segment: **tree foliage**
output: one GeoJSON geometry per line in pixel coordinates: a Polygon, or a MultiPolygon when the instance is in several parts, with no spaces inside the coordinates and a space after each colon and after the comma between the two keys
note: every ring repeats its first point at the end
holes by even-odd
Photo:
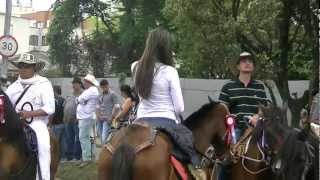
{"type": "Polygon", "coordinates": [[[84,57],[93,69],[96,76],[104,76],[105,68],[106,64],[112,64],[112,72],[118,73],[122,72],[126,73],[130,73],[130,63],[136,60],[141,56],[144,46],[144,42],[148,31],[158,26],[166,26],[167,22],[161,12],[164,6],[164,0],[112,0],[108,1],[92,0],[66,0],[62,2],[57,1],[54,10],[54,18],[50,28],[49,34],[50,56],[53,62],[58,64],[65,69],[65,74],[69,74],[70,68],[70,64],[77,64],[79,60],[79,53],[85,54],[88,53],[88,55],[84,57]],[[81,27],[84,17],[91,17],[95,17],[100,25],[96,30],[89,35],[83,37],[77,41],[74,40],[74,29],[81,27]],[[83,51],[73,51],[78,49],[83,47],[83,51]],[[79,41],[81,45],[78,45],[79,41]]]}
{"type": "Polygon", "coordinates": [[[144,44],[148,31],[158,26],[162,26],[170,30],[175,38],[175,50],[177,57],[177,61],[180,66],[179,72],[181,77],[196,78],[232,78],[236,73],[234,63],[241,51],[249,51],[254,55],[258,64],[256,75],[258,79],[274,79],[279,87],[281,95],[284,100],[289,101],[289,105],[296,104],[298,100],[292,99],[289,92],[288,79],[312,79],[311,88],[317,90],[316,82],[319,82],[319,20],[317,16],[319,12],[319,0],[214,0],[207,1],[199,0],[107,0],[65,0],[57,2],[54,8],[54,18],[49,30],[50,58],[62,67],[64,74],[70,73],[70,64],[75,64],[79,59],[79,53],[84,57],[97,76],[106,76],[105,72],[109,73],[129,73],[131,62],[137,60],[143,52],[144,44]],[[94,31],[78,40],[73,35],[74,29],[81,27],[83,19],[89,17],[95,17],[97,26],[94,31]]]}
{"type": "Polygon", "coordinates": [[[50,26],[49,31],[47,36],[49,45],[49,52],[50,58],[53,64],[58,64],[60,68],[62,68],[64,75],[70,75],[70,66],[72,61],[75,57],[75,53],[72,40],[70,37],[76,27],[78,26],[80,18],[79,7],[79,0],[67,0],[62,3],[58,0],[54,5],[53,14],[54,18],[50,26]]]}
{"type": "MultiPolygon", "coordinates": [[[[319,20],[316,13],[319,8],[319,0],[308,0],[304,1],[294,0],[226,0],[222,1],[214,0],[210,1],[192,0],[167,0],[164,12],[169,19],[176,32],[179,46],[178,56],[182,59],[182,71],[184,76],[204,78],[217,77],[228,78],[232,75],[227,71],[232,71],[232,61],[236,60],[241,51],[249,51],[254,55],[259,65],[256,76],[261,79],[275,79],[282,97],[291,107],[298,102],[290,96],[288,85],[288,79],[312,79],[313,90],[318,88],[315,82],[319,82],[319,50],[319,20]]],[[[299,117],[296,109],[293,117],[299,117]]]]}

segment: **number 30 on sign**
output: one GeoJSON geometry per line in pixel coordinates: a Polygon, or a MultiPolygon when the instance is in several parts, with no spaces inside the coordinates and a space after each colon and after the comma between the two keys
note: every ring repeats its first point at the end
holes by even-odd
{"type": "Polygon", "coordinates": [[[3,56],[10,57],[16,54],[16,53],[18,49],[18,44],[15,38],[9,35],[5,36],[1,36],[0,39],[0,54],[3,56]]]}

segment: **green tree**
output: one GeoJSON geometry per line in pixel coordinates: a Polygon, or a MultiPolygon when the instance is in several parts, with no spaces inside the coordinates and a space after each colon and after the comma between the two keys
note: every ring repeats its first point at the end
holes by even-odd
{"type": "Polygon", "coordinates": [[[53,14],[54,18],[50,26],[49,31],[47,36],[49,45],[49,53],[50,59],[53,64],[58,64],[61,69],[62,69],[63,75],[70,75],[70,67],[71,63],[75,58],[76,56],[71,35],[74,29],[78,26],[80,18],[79,7],[79,0],[67,0],[62,2],[58,1],[54,4],[53,14]]]}
{"type": "Polygon", "coordinates": [[[230,59],[235,60],[241,51],[248,51],[253,53],[259,64],[258,72],[255,74],[261,79],[274,79],[279,87],[281,95],[284,100],[289,102],[289,106],[294,110],[294,118],[298,117],[298,108],[294,108],[298,101],[300,102],[304,99],[299,100],[292,99],[289,92],[288,83],[288,79],[297,79],[312,78],[315,83],[318,77],[319,67],[318,61],[319,55],[319,41],[318,43],[319,32],[318,25],[319,21],[314,12],[318,7],[319,0],[309,0],[305,1],[293,0],[271,0],[267,1],[261,0],[228,0],[220,1],[214,0],[210,1],[192,0],[166,0],[165,13],[174,27],[178,41],[179,47],[178,55],[184,65],[181,70],[185,76],[194,77],[220,77],[225,78],[230,76],[225,67],[230,70],[230,59]],[[228,73],[220,75],[221,70],[228,73]],[[313,71],[308,70],[309,67],[313,67],[313,71]]]}
{"type": "Polygon", "coordinates": [[[109,1],[91,0],[66,0],[56,4],[54,10],[54,19],[51,25],[49,35],[50,54],[52,61],[57,63],[68,71],[72,63],[72,59],[77,59],[79,53],[83,53],[88,51],[88,60],[96,76],[103,76],[104,69],[104,65],[108,62],[112,61],[112,72],[117,73],[121,72],[130,73],[130,64],[141,56],[144,46],[144,41],[149,30],[159,26],[166,26],[167,22],[161,11],[163,9],[165,0],[113,0],[109,1]],[[99,28],[89,36],[85,36],[77,42],[73,42],[73,38],[72,33],[74,29],[82,25],[84,17],[96,17],[100,23],[99,28]],[[81,46],[76,44],[82,42],[81,46]],[[57,41],[57,37],[62,41],[57,41]],[[78,51],[73,51],[73,49],[78,49],[78,51]]]}

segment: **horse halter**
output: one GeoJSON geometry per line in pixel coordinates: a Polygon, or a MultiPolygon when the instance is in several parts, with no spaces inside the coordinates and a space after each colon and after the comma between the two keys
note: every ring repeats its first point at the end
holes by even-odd
{"type": "Polygon", "coordinates": [[[5,96],[4,95],[0,95],[0,124],[5,124],[5,96]]]}
{"type": "Polygon", "coordinates": [[[228,147],[231,143],[235,144],[236,142],[235,128],[236,116],[232,114],[228,115],[226,115],[225,120],[226,131],[225,138],[225,143],[228,147]]]}

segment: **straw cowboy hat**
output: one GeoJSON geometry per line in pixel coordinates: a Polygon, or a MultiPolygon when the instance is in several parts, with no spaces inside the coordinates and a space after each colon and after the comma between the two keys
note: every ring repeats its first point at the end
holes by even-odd
{"type": "Polygon", "coordinates": [[[12,64],[16,66],[16,68],[19,63],[34,64],[36,65],[35,68],[36,71],[40,71],[41,70],[45,67],[45,63],[38,60],[34,55],[28,53],[25,53],[21,54],[19,59],[18,60],[12,61],[12,64]]]}
{"type": "Polygon", "coordinates": [[[89,74],[87,74],[84,79],[85,80],[89,82],[95,86],[99,86],[99,82],[97,81],[93,75],[89,74]]]}

